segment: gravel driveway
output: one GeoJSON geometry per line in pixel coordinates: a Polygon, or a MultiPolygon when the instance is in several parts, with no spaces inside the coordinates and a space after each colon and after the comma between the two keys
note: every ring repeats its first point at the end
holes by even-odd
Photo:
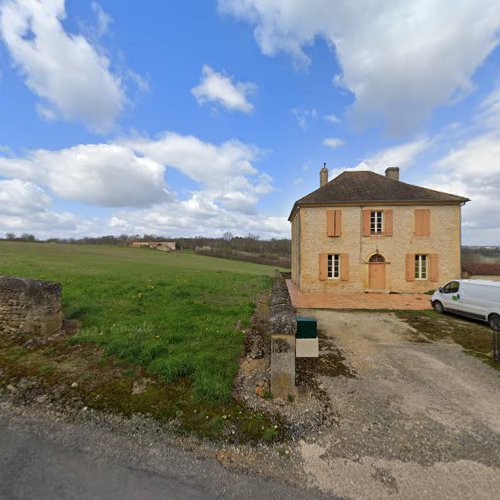
{"type": "Polygon", "coordinates": [[[318,318],[322,349],[337,348],[344,354],[347,364],[356,372],[356,378],[322,377],[320,387],[326,392],[338,416],[338,425],[303,440],[299,445],[304,468],[309,478],[309,485],[347,497],[366,498],[498,498],[500,487],[500,373],[473,357],[463,353],[457,344],[423,342],[416,331],[391,313],[344,312],[306,309],[298,313],[318,318]]]}

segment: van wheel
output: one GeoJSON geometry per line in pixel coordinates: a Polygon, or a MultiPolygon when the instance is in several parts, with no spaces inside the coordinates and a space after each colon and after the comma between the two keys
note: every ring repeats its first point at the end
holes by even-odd
{"type": "Polygon", "coordinates": [[[500,316],[496,314],[491,314],[488,319],[488,323],[491,328],[495,330],[500,330],[500,316]]]}
{"type": "Polygon", "coordinates": [[[445,310],[444,307],[440,301],[434,301],[433,304],[432,304],[435,311],[441,314],[444,313],[445,310]]]}

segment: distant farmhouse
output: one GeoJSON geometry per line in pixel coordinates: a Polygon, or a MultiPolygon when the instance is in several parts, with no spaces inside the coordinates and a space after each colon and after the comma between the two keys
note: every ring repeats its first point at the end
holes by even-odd
{"type": "Polygon", "coordinates": [[[140,248],[149,248],[167,252],[174,251],[176,250],[176,242],[167,242],[145,241],[134,241],[132,244],[133,247],[140,248]]]}
{"type": "Polygon", "coordinates": [[[384,292],[425,292],[446,281],[461,277],[461,206],[470,199],[404,183],[399,180],[399,167],[386,168],[385,176],[369,171],[345,171],[328,183],[328,170],[325,164],[320,173],[320,188],[295,202],[289,217],[292,227],[292,281],[301,292],[361,292],[365,291],[384,292]]]}

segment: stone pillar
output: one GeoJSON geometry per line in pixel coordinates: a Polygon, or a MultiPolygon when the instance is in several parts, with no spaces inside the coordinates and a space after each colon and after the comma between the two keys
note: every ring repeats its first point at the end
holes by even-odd
{"type": "Polygon", "coordinates": [[[271,302],[271,314],[270,318],[271,340],[271,392],[274,397],[286,398],[290,395],[295,395],[295,360],[296,354],[295,350],[296,320],[293,308],[285,281],[281,274],[277,273],[274,281],[271,302]]]}

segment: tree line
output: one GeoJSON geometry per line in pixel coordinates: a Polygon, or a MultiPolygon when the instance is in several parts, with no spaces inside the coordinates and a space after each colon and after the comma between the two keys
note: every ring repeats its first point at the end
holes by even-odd
{"type": "MultiPolygon", "coordinates": [[[[173,237],[152,234],[118,235],[107,235],[95,237],[67,238],[50,238],[43,241],[67,244],[87,244],[104,245],[127,246],[136,241],[150,241],[154,242],[165,241],[175,241],[177,250],[190,249],[202,252],[224,253],[241,252],[251,254],[260,254],[267,257],[278,256],[290,258],[291,252],[291,239],[277,239],[273,238],[268,240],[262,239],[257,235],[249,234],[243,237],[234,235],[227,231],[222,237],[216,238],[202,236],[173,238],[173,237]]],[[[24,233],[18,236],[14,233],[6,233],[6,239],[12,241],[38,241],[33,234],[24,233]]]]}

